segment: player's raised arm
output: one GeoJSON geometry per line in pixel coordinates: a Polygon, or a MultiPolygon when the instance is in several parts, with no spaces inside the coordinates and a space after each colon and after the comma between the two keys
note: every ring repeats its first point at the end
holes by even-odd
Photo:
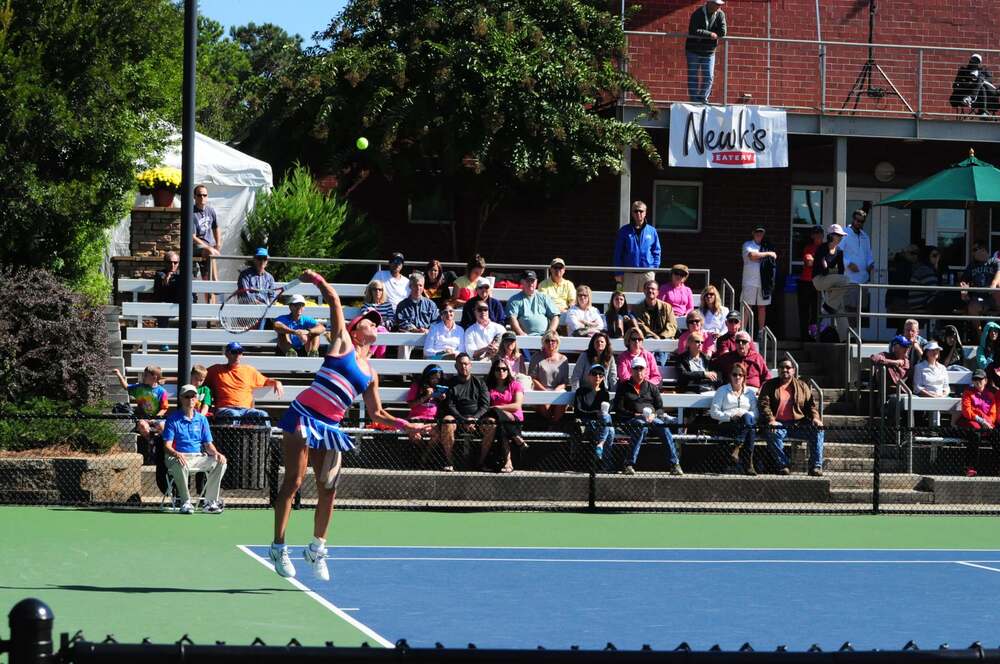
{"type": "Polygon", "coordinates": [[[314,284],[319,290],[329,305],[330,313],[330,327],[331,343],[330,352],[334,354],[340,354],[344,347],[352,345],[346,326],[342,305],[338,294],[334,288],[327,282],[323,276],[312,270],[305,270],[300,277],[301,281],[314,284]]]}

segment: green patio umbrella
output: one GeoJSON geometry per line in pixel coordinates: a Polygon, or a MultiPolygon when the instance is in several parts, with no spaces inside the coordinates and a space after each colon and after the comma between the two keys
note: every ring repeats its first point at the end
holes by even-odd
{"type": "Polygon", "coordinates": [[[1000,170],[991,164],[975,159],[974,150],[970,149],[967,159],[935,174],[908,188],[875,204],[907,209],[944,208],[949,209],[962,209],[978,207],[1000,207],[1000,170]]]}

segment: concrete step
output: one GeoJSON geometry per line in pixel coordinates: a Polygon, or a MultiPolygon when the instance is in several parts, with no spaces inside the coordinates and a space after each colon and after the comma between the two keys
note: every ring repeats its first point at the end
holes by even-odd
{"type": "MultiPolygon", "coordinates": [[[[873,484],[873,475],[869,473],[840,472],[826,470],[823,476],[830,481],[831,489],[862,489],[871,491],[873,484]]],[[[880,488],[887,490],[919,490],[924,476],[902,473],[885,473],[880,476],[880,488]]]]}
{"type": "Polygon", "coordinates": [[[843,459],[850,458],[865,458],[870,459],[873,451],[872,445],[863,444],[832,442],[827,442],[824,446],[824,456],[827,458],[839,458],[843,459]]]}
{"type": "MultiPolygon", "coordinates": [[[[879,497],[881,503],[890,504],[934,504],[934,493],[909,490],[882,490],[879,497]]],[[[840,503],[872,503],[872,491],[856,490],[837,490],[831,489],[830,494],[831,502],[840,503]]]]}
{"type": "MultiPolygon", "coordinates": [[[[845,415],[829,414],[824,419],[825,425],[829,427],[845,427],[862,428],[869,426],[869,419],[867,416],[855,415],[845,415]]],[[[829,432],[827,436],[836,432],[829,432]]]]}

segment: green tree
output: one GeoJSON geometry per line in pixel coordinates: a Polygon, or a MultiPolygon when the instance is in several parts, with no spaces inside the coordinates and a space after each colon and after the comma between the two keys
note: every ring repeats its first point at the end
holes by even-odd
{"type": "MultiPolygon", "coordinates": [[[[258,247],[268,247],[270,254],[276,256],[304,256],[326,258],[349,256],[356,258],[370,257],[374,245],[371,225],[366,223],[364,216],[353,212],[348,203],[334,192],[324,193],[317,186],[308,168],[296,166],[273,191],[259,193],[241,234],[242,252],[250,255],[258,247]]],[[[342,267],[328,264],[271,262],[268,269],[279,281],[297,277],[304,269],[312,268],[329,277],[339,272],[342,267]]]]}
{"type": "Polygon", "coordinates": [[[180,86],[180,69],[175,46],[165,39],[163,27],[178,23],[178,9],[167,0],[39,0],[6,4],[0,15],[0,263],[46,267],[94,296],[106,292],[107,285],[99,275],[107,230],[126,214],[129,196],[135,189],[136,164],[161,149],[167,130],[161,123],[180,86]]]}
{"type": "MultiPolygon", "coordinates": [[[[224,38],[224,30],[220,23],[205,16],[198,16],[196,111],[196,124],[198,131],[224,142],[231,140],[246,122],[248,109],[244,99],[242,88],[252,76],[251,61],[247,53],[232,39],[224,38]]],[[[176,121],[180,127],[180,116],[176,121]]]]}
{"type": "Polygon", "coordinates": [[[620,17],[609,12],[606,0],[507,0],[489,3],[478,0],[352,0],[324,34],[327,46],[309,51],[282,82],[282,92],[260,118],[247,144],[279,168],[296,157],[336,174],[347,188],[374,171],[387,176],[409,193],[426,190],[428,179],[447,182],[458,191],[475,193],[480,205],[471,243],[478,248],[480,232],[500,202],[524,189],[560,192],[621,168],[623,145],[643,150],[657,164],[660,158],[647,132],[636,123],[622,122],[615,115],[617,100],[630,92],[652,112],[652,101],[645,88],[622,68],[626,44],[620,17]],[[367,136],[372,148],[361,154],[353,146],[358,136],[367,136]]]}

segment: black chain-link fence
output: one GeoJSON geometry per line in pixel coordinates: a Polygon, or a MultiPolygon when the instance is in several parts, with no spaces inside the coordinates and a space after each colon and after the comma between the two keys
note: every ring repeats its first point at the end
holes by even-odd
{"type": "MultiPolygon", "coordinates": [[[[947,426],[890,427],[885,419],[874,418],[865,427],[744,427],[738,424],[720,425],[698,416],[686,424],[629,420],[584,424],[569,416],[546,432],[515,424],[436,425],[431,432],[415,439],[395,430],[345,427],[357,443],[357,449],[344,454],[337,499],[338,508],[557,510],[745,511],[859,513],[877,511],[1000,513],[1000,435],[947,426]]],[[[0,416],[0,503],[176,508],[179,476],[170,472],[160,435],[141,436],[136,421],[126,416],[67,415],[42,417],[0,416]]],[[[269,507],[284,479],[280,433],[261,425],[225,424],[211,426],[216,447],[229,459],[220,490],[225,507],[269,507]]],[[[309,469],[297,495],[299,504],[312,505],[316,498],[314,475],[309,469]]],[[[190,494],[196,497],[206,492],[206,473],[195,471],[189,479],[190,494]]]]}

